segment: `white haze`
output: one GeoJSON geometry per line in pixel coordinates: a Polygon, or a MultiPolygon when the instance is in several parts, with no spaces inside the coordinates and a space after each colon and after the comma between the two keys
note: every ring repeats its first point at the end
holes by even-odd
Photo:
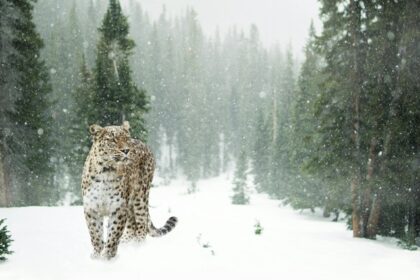
{"type": "Polygon", "coordinates": [[[317,0],[136,0],[140,2],[144,10],[148,11],[152,18],[158,17],[164,5],[169,16],[176,16],[185,11],[187,7],[192,7],[197,11],[200,23],[206,34],[212,35],[218,27],[222,33],[234,25],[247,32],[251,24],[256,24],[259,29],[262,42],[268,47],[278,42],[281,47],[285,47],[290,41],[294,49],[296,54],[300,55],[305,44],[311,20],[314,20],[318,31],[320,26],[318,18],[319,6],[317,0]]]}

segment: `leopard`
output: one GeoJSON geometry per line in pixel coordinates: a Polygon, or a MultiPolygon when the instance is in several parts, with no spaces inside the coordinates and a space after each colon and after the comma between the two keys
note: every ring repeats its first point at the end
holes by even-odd
{"type": "Polygon", "coordinates": [[[81,183],[84,214],[93,249],[92,258],[101,258],[110,259],[116,256],[119,244],[124,241],[143,242],[147,235],[157,237],[165,235],[175,227],[178,221],[177,217],[170,217],[162,228],[156,228],[153,224],[149,212],[149,193],[155,170],[155,158],[150,148],[143,142],[130,136],[130,125],[128,121],[124,121],[121,126],[115,125],[103,127],[97,124],[90,125],[89,129],[92,139],[92,144],[84,165],[81,183]],[[107,232],[104,236],[104,225],[107,217],[107,232]]]}

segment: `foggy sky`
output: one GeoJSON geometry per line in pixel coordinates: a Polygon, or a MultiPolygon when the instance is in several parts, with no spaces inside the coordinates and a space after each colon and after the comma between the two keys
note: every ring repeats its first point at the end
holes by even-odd
{"type": "Polygon", "coordinates": [[[137,0],[150,15],[155,18],[161,13],[163,5],[165,4],[168,15],[174,16],[185,11],[188,6],[194,7],[198,14],[200,23],[207,35],[213,35],[218,26],[222,34],[230,27],[235,25],[239,28],[248,31],[250,25],[254,23],[259,27],[262,42],[268,47],[277,42],[284,48],[291,41],[296,54],[301,52],[305,44],[311,19],[313,19],[319,32],[318,7],[317,0],[137,0]]]}

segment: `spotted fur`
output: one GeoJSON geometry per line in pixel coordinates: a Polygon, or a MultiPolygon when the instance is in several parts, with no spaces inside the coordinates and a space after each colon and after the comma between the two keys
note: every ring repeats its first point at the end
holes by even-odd
{"type": "Polygon", "coordinates": [[[128,122],[124,122],[122,126],[109,126],[103,128],[97,125],[92,125],[89,130],[93,138],[93,144],[85,163],[82,180],[83,203],[85,216],[94,251],[92,257],[102,256],[109,259],[116,255],[120,240],[128,241],[130,240],[143,241],[148,234],[155,237],[164,235],[173,229],[177,222],[177,217],[171,217],[162,228],[155,228],[149,214],[149,192],[155,166],[155,161],[152,153],[148,147],[140,141],[130,137],[128,122]],[[107,234],[106,241],[103,237],[104,217],[108,217],[107,234]]]}

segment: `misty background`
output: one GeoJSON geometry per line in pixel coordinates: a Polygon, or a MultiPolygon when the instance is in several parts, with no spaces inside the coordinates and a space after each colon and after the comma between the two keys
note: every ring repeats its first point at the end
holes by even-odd
{"type": "MultiPolygon", "coordinates": [[[[308,34],[308,27],[312,19],[318,30],[322,26],[318,18],[319,8],[318,0],[300,0],[296,1],[278,0],[261,0],[256,6],[256,1],[251,1],[229,0],[225,1],[219,0],[214,1],[186,0],[160,0],[156,1],[150,0],[140,1],[143,8],[148,11],[149,15],[153,18],[157,18],[160,14],[163,6],[166,7],[169,16],[173,17],[181,15],[188,7],[192,7],[197,11],[198,17],[204,32],[208,35],[214,34],[217,28],[223,33],[234,26],[246,30],[250,25],[255,24],[259,29],[261,36],[261,41],[267,48],[277,43],[285,48],[290,41],[296,51],[295,55],[300,55],[303,60],[303,50],[308,34]]],[[[123,5],[127,5],[127,1],[122,1],[123,5]]]]}
{"type": "Polygon", "coordinates": [[[128,17],[117,25],[104,18],[109,1],[79,0],[67,1],[39,0],[32,6],[1,2],[1,98],[0,113],[1,125],[0,206],[55,205],[81,205],[80,182],[83,163],[90,147],[89,124],[96,123],[103,125],[118,124],[124,119],[130,120],[134,136],[148,142],[158,159],[157,173],[164,186],[181,175],[187,179],[186,192],[196,193],[198,181],[228,172],[234,173],[236,190],[245,204],[247,185],[297,209],[321,209],[325,217],[337,221],[343,214],[354,236],[374,239],[378,234],[399,238],[406,248],[413,248],[420,234],[419,177],[420,118],[419,81],[419,9],[417,1],[336,1],[332,0],[312,1],[123,1],[122,12],[128,17]],[[110,38],[104,35],[108,29],[117,32],[110,38]]]}

